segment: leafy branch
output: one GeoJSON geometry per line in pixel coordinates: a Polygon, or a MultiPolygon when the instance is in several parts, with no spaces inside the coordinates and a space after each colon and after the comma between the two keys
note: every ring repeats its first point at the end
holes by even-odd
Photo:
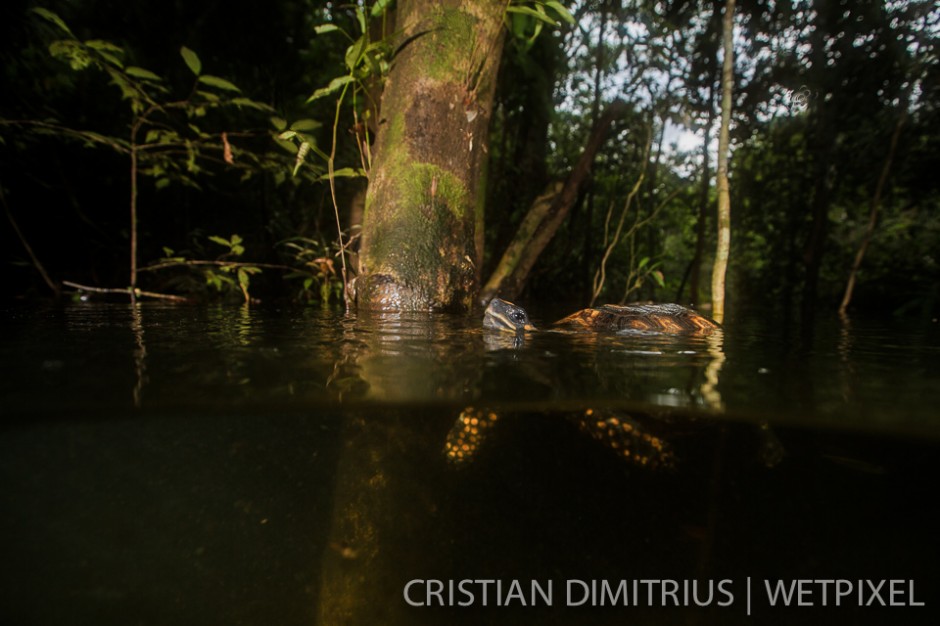
{"type": "MultiPolygon", "coordinates": [[[[33,13],[50,25],[56,38],[47,46],[50,55],[67,63],[75,72],[91,69],[103,72],[118,90],[130,109],[131,118],[126,135],[122,137],[85,129],[73,128],[56,120],[0,120],[1,125],[21,127],[37,134],[81,141],[86,147],[105,147],[127,157],[129,161],[130,276],[129,288],[116,291],[130,294],[131,300],[144,293],[137,289],[138,270],[138,220],[139,176],[153,177],[157,189],[176,183],[199,188],[195,177],[204,172],[203,162],[215,162],[241,169],[245,176],[268,166],[266,159],[234,145],[232,139],[258,133],[210,132],[201,127],[208,112],[228,107],[247,108],[266,113],[274,112],[270,106],[243,96],[237,86],[224,78],[204,73],[201,60],[195,52],[184,46],[180,50],[181,58],[194,76],[190,92],[183,99],[173,99],[162,77],[147,69],[125,63],[126,51],[114,43],[97,39],[79,40],[58,14],[43,8],[33,8],[33,13]]],[[[247,289],[250,275],[260,270],[250,264],[233,268],[239,287],[248,301],[247,289]]],[[[241,255],[240,243],[232,244],[232,240],[227,240],[230,254],[241,255]]]]}

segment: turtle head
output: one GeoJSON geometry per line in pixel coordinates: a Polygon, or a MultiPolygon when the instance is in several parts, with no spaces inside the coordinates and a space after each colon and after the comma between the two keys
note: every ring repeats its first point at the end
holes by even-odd
{"type": "Polygon", "coordinates": [[[523,308],[512,303],[495,297],[489,304],[484,313],[483,326],[487,328],[518,333],[527,330],[536,330],[530,321],[526,312],[523,308]]]}

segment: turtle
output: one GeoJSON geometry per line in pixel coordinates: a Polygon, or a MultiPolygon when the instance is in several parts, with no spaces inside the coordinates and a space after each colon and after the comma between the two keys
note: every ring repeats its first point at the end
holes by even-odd
{"type": "MultiPolygon", "coordinates": [[[[718,323],[692,310],[677,304],[642,304],[620,305],[605,304],[599,307],[580,310],[555,322],[553,328],[580,331],[635,331],[672,334],[686,334],[707,335],[721,327],[718,323]]],[[[537,330],[522,307],[502,299],[494,298],[485,309],[483,324],[485,328],[518,333],[537,330]]]]}
{"type": "MultiPolygon", "coordinates": [[[[554,323],[553,328],[561,330],[604,332],[631,331],[669,334],[708,335],[720,327],[717,323],[692,310],[677,304],[608,305],[580,310],[554,323]]],[[[565,416],[583,432],[613,451],[625,461],[651,468],[671,468],[675,458],[669,442],[649,431],[644,424],[628,415],[591,408],[565,416]]],[[[499,421],[499,414],[487,408],[466,407],[453,426],[445,441],[444,452],[448,461],[457,466],[466,464],[473,458],[489,431],[499,421]]],[[[495,297],[486,308],[483,320],[483,328],[512,332],[513,347],[521,347],[524,332],[537,330],[522,307],[495,297]]]]}

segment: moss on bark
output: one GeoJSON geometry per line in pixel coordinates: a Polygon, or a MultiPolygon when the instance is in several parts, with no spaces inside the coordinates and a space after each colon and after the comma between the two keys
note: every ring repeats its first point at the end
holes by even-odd
{"type": "Polygon", "coordinates": [[[486,142],[502,36],[502,3],[489,0],[470,2],[402,2],[399,9],[405,45],[397,57],[383,94],[382,112],[364,218],[357,300],[361,308],[390,310],[468,309],[478,288],[479,240],[486,155],[486,142]]]}

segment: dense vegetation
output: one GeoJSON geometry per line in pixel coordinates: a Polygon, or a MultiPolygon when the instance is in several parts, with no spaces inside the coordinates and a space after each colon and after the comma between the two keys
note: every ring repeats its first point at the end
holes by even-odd
{"type": "MultiPolygon", "coordinates": [[[[361,139],[368,136],[384,65],[395,51],[381,46],[383,11],[313,1],[221,4],[50,0],[36,4],[60,17],[74,37],[30,2],[6,2],[0,12],[0,189],[4,211],[3,258],[6,296],[47,293],[37,261],[57,287],[63,280],[99,287],[138,285],[149,291],[215,297],[286,297],[312,302],[340,300],[337,230],[327,166],[336,130],[334,191],[344,238],[355,246],[364,177],[348,176],[364,168],[361,139]],[[135,180],[141,277],[128,281],[131,179],[135,180]],[[356,84],[337,110],[338,89],[308,102],[310,95],[348,73],[356,84]],[[374,47],[350,64],[350,51],[363,33],[361,15],[374,47]],[[134,172],[129,154],[143,145],[141,160],[134,172]],[[321,27],[336,24],[350,39],[321,27]]],[[[731,158],[732,243],[728,291],[729,307],[837,308],[870,223],[870,242],[859,267],[851,308],[936,316],[940,291],[940,136],[940,74],[937,60],[940,14],[932,2],[819,1],[789,3],[738,2],[731,158]]],[[[631,2],[597,0],[565,4],[575,17],[575,26],[533,9],[510,12],[490,135],[483,276],[485,280],[537,195],[571,171],[597,118],[616,100],[625,105],[595,161],[592,177],[529,278],[523,299],[587,302],[644,299],[706,303],[715,241],[715,144],[718,116],[722,2],[631,2]]],[[[548,3],[513,2],[510,6],[543,10],[548,3]]]]}

